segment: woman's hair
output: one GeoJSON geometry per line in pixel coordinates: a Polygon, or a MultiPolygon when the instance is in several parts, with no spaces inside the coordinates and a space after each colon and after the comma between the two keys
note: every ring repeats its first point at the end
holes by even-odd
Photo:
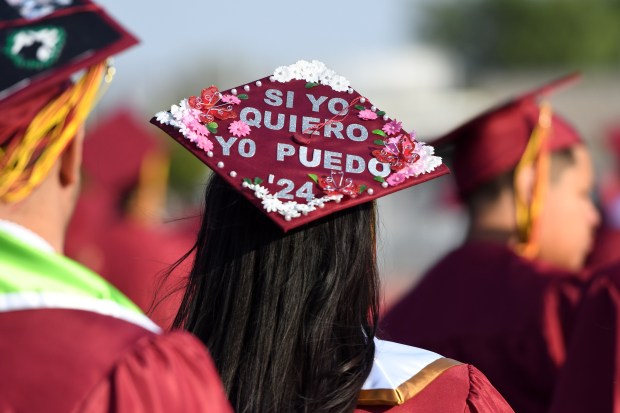
{"type": "Polygon", "coordinates": [[[206,344],[215,360],[231,403],[236,412],[351,412],[355,408],[359,392],[372,367],[374,356],[374,338],[378,315],[379,283],[375,257],[375,203],[367,203],[338,212],[298,229],[285,233],[223,180],[214,175],[207,186],[202,224],[194,249],[196,254],[185,294],[174,324],[192,332],[206,344]]]}

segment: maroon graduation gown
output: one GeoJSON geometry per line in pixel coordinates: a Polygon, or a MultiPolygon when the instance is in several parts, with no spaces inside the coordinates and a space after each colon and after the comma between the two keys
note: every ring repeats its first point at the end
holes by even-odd
{"type": "Polygon", "coordinates": [[[551,411],[553,413],[604,412],[620,412],[620,264],[601,271],[594,278],[581,306],[573,332],[566,361],[558,381],[551,411]]]}
{"type": "Polygon", "coordinates": [[[88,311],[60,309],[36,309],[0,313],[0,412],[36,412],[143,413],[202,412],[227,413],[232,412],[213,364],[205,349],[193,336],[182,332],[156,334],[129,322],[88,311]]]}
{"type": "Polygon", "coordinates": [[[598,231],[593,249],[588,259],[587,266],[594,271],[602,269],[615,264],[620,263],[620,230],[609,226],[601,226],[598,231]]]}
{"type": "Polygon", "coordinates": [[[511,408],[483,374],[473,366],[464,364],[459,364],[447,370],[429,383],[413,396],[400,405],[390,405],[358,406],[354,413],[381,413],[385,412],[396,413],[506,413],[514,412],[511,408]]]}
{"type": "Polygon", "coordinates": [[[468,242],[442,259],[400,303],[387,313],[382,322],[385,338],[428,349],[454,359],[473,364],[485,373],[515,411],[533,413],[548,411],[559,368],[565,360],[566,342],[572,326],[575,308],[580,298],[582,281],[576,274],[568,273],[522,259],[505,246],[480,242],[468,242]]]}

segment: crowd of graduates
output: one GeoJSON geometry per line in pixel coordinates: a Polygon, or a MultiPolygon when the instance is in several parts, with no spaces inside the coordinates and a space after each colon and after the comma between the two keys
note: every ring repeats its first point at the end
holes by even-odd
{"type": "Polygon", "coordinates": [[[0,1],[1,80],[0,87],[0,323],[0,412],[500,412],[620,412],[620,325],[620,251],[613,205],[618,193],[609,184],[602,213],[593,200],[594,170],[588,144],[566,118],[556,112],[548,99],[552,93],[579,80],[578,74],[563,77],[501,102],[427,145],[351,87],[348,81],[316,60],[279,67],[266,77],[221,92],[205,78],[200,92],[156,114],[150,121],[214,171],[207,182],[202,209],[174,225],[162,223],[169,153],[150,131],[156,129],[119,108],[84,137],[84,123],[114,72],[107,59],[135,45],[138,41],[99,6],[89,0],[28,2],[0,1]],[[376,199],[447,174],[449,169],[469,218],[469,230],[463,244],[440,259],[400,301],[382,313],[376,253],[376,199]],[[279,118],[304,120],[283,128],[279,118]]]}

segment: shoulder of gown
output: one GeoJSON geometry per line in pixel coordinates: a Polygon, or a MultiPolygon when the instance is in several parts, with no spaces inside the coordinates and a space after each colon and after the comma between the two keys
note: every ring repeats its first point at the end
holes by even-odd
{"type": "Polygon", "coordinates": [[[177,331],[161,335],[151,335],[143,337],[121,356],[108,375],[100,381],[77,411],[90,413],[101,412],[163,413],[168,412],[201,412],[228,413],[232,412],[215,366],[203,345],[189,333],[177,331]]]}
{"type": "Polygon", "coordinates": [[[376,340],[376,352],[373,367],[360,393],[356,412],[361,413],[389,412],[396,413],[421,412],[484,412],[492,413],[514,412],[483,374],[473,366],[453,360],[423,349],[386,341],[376,340]]]}
{"type": "Polygon", "coordinates": [[[620,340],[617,335],[620,330],[620,265],[614,265],[597,273],[591,283],[580,308],[570,341],[566,360],[557,382],[550,411],[556,413],[571,411],[620,411],[620,397],[617,384],[620,380],[620,340]]]}

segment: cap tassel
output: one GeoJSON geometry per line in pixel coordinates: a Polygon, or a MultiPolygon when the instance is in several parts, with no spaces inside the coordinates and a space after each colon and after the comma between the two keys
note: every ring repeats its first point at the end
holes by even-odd
{"type": "Polygon", "coordinates": [[[533,131],[526,148],[515,170],[515,206],[517,230],[519,239],[518,243],[515,247],[515,251],[520,255],[526,258],[533,259],[538,255],[539,251],[540,216],[549,180],[550,158],[548,147],[548,139],[551,127],[552,113],[551,105],[546,101],[540,104],[540,111],[537,124],[533,131]],[[534,180],[531,198],[530,200],[523,199],[516,187],[516,180],[522,170],[532,164],[534,168],[534,180]]]}
{"type": "Polygon", "coordinates": [[[75,84],[53,99],[35,115],[21,139],[11,142],[5,151],[0,163],[0,200],[6,203],[14,203],[20,201],[31,193],[45,178],[61,154],[74,137],[95,105],[100,86],[105,70],[105,64],[95,64],[75,84]]]}

